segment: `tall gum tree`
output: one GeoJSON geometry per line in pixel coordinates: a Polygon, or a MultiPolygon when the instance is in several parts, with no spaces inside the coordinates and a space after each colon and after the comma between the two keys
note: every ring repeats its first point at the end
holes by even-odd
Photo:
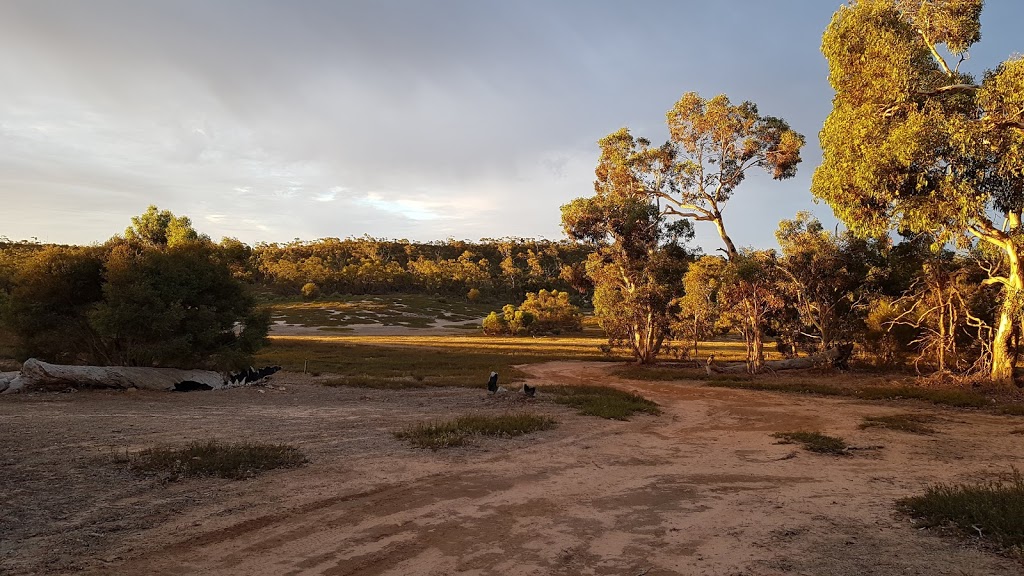
{"type": "Polygon", "coordinates": [[[693,91],[683,95],[666,114],[671,139],[657,152],[673,161],[668,167],[668,179],[658,172],[648,175],[645,181],[652,194],[667,202],[666,213],[715,224],[730,260],[738,257],[738,250],[726,231],[722,214],[725,205],[751,169],[765,169],[778,181],[795,176],[805,138],[790,128],[784,119],[759,114],[757,106],[749,100],[734,106],[724,94],[706,100],[693,91]]]}
{"type": "Polygon", "coordinates": [[[994,382],[1010,383],[1013,379],[1022,314],[1021,248],[1024,242],[1020,213],[1024,207],[1024,59],[1011,58],[985,73],[981,82],[958,70],[970,47],[980,40],[981,0],[857,0],[837,11],[823,36],[822,51],[830,64],[830,82],[835,92],[833,108],[820,134],[824,160],[813,176],[812,193],[827,202],[851,229],[866,236],[897,230],[931,233],[940,242],[955,242],[963,248],[977,241],[1002,254],[1003,267],[984,282],[1003,286],[1002,303],[994,331],[990,375],[994,382]]]}

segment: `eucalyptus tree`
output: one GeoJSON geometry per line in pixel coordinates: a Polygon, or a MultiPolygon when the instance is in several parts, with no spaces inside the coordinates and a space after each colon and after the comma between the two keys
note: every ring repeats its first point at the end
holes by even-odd
{"type": "Polygon", "coordinates": [[[833,108],[820,134],[824,158],[813,178],[812,193],[832,205],[835,212],[852,230],[869,236],[895,230],[932,233],[939,244],[953,242],[962,248],[979,242],[1002,254],[1002,266],[984,281],[1002,286],[1002,307],[994,329],[990,375],[996,382],[1011,382],[1017,356],[1015,344],[1022,319],[1024,279],[1021,268],[1021,249],[1024,244],[1021,215],[1024,204],[1024,59],[1017,57],[999,63],[979,80],[959,70],[969,48],[980,40],[981,0],[857,0],[837,11],[824,34],[822,50],[830,65],[830,82],[835,91],[833,108]]]}
{"type": "Polygon", "coordinates": [[[738,250],[726,231],[722,213],[726,204],[751,170],[760,169],[768,171],[774,180],[782,180],[795,176],[805,138],[791,128],[784,119],[760,114],[756,105],[748,101],[733,105],[725,94],[706,100],[693,91],[683,95],[667,113],[670,141],[664,146],[672,162],[668,179],[658,172],[647,177],[651,193],[667,203],[666,213],[715,224],[730,259],[738,257],[738,250]]]}
{"type": "Polygon", "coordinates": [[[586,274],[595,285],[594,298],[595,314],[612,342],[626,342],[639,363],[648,363],[655,359],[668,335],[672,308],[682,289],[681,281],[691,254],[681,245],[692,236],[692,225],[682,220],[670,230],[638,174],[666,173],[670,158],[667,148],[651,148],[649,142],[635,138],[624,128],[600,140],[601,152],[595,172],[595,196],[576,199],[561,207],[563,227],[570,238],[592,245],[595,249],[586,262],[586,274]]]}

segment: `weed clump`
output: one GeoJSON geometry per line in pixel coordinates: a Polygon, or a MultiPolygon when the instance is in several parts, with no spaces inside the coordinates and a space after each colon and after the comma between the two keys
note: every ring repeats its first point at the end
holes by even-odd
{"type": "Polygon", "coordinates": [[[849,447],[842,438],[830,436],[817,432],[811,432],[802,431],[798,432],[781,432],[773,434],[773,437],[780,439],[780,443],[788,444],[795,443],[801,443],[805,449],[812,452],[835,455],[849,455],[848,451],[849,447]]]}
{"type": "Polygon", "coordinates": [[[161,446],[146,449],[128,458],[130,468],[141,473],[164,473],[171,479],[182,477],[216,477],[232,479],[243,479],[275,468],[294,468],[302,465],[308,461],[302,452],[291,446],[280,444],[246,443],[230,443],[210,440],[203,442],[193,442],[181,448],[161,446]]]}
{"type": "Polygon", "coordinates": [[[906,413],[883,416],[864,417],[864,422],[859,425],[860,429],[865,429],[873,427],[878,427],[905,432],[926,435],[936,433],[936,430],[925,424],[935,421],[935,416],[921,414],[906,413]]]}
{"type": "Polygon", "coordinates": [[[552,428],[557,424],[555,420],[548,417],[525,413],[494,416],[472,415],[459,417],[453,420],[431,423],[423,423],[395,433],[396,438],[407,440],[415,447],[436,449],[463,446],[472,435],[506,437],[512,437],[552,428]]]}
{"type": "Polygon", "coordinates": [[[976,536],[989,540],[1003,549],[1020,553],[1024,552],[1024,478],[1015,468],[1009,481],[992,480],[978,484],[941,484],[929,487],[923,495],[898,500],[898,506],[905,512],[924,521],[926,527],[947,525],[954,526],[966,535],[976,536]]]}
{"type": "Polygon", "coordinates": [[[658,404],[637,394],[602,386],[557,386],[553,387],[545,387],[544,392],[552,394],[554,402],[570,406],[576,409],[580,415],[589,415],[618,420],[628,420],[634,413],[661,414],[658,404]]]}

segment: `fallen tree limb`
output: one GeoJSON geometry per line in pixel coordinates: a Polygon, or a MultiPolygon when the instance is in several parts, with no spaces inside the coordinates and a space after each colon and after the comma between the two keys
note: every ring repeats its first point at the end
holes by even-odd
{"type": "MultiPolygon", "coordinates": [[[[844,344],[826,350],[820,353],[804,358],[797,358],[765,362],[763,369],[773,371],[810,368],[825,365],[843,369],[847,369],[849,360],[853,351],[853,344],[844,344]]],[[[708,373],[747,373],[747,363],[731,363],[727,365],[717,366],[711,357],[707,366],[708,373]]]]}
{"type": "Polygon", "coordinates": [[[135,388],[153,390],[207,390],[224,388],[226,384],[224,377],[218,372],[203,370],[186,370],[170,368],[77,366],[49,364],[35,359],[29,359],[23,364],[21,372],[4,384],[0,376],[0,393],[15,393],[26,389],[41,388],[111,388],[120,389],[135,388]]]}

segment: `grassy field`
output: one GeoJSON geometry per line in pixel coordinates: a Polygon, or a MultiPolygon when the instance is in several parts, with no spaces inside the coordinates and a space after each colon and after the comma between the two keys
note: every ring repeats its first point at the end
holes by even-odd
{"type": "Polygon", "coordinates": [[[414,447],[429,448],[434,450],[465,445],[472,436],[512,437],[553,428],[558,424],[554,419],[544,416],[525,413],[494,416],[476,415],[463,416],[452,420],[419,424],[395,433],[397,438],[409,441],[414,447]]]}
{"type": "Polygon", "coordinates": [[[581,360],[628,359],[625,355],[607,355],[600,350],[603,338],[591,336],[531,338],[491,337],[480,335],[406,336],[318,336],[277,336],[271,338],[271,344],[260,352],[255,361],[260,365],[280,365],[286,370],[325,373],[343,375],[335,384],[374,387],[479,386],[485,384],[490,371],[497,371],[500,376],[499,384],[505,385],[523,375],[513,365],[558,360],[581,360]]]}

